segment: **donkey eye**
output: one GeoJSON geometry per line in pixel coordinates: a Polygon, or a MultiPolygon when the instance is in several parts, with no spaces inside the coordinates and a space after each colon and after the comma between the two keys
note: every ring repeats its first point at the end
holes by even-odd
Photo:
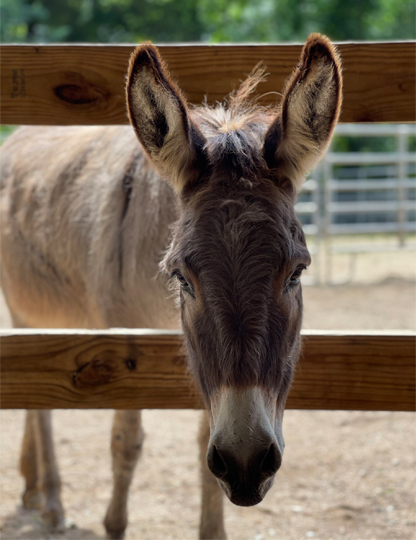
{"type": "Polygon", "coordinates": [[[188,287],[189,285],[183,275],[178,272],[176,275],[176,277],[181,286],[184,288],[188,287]]]}
{"type": "Polygon", "coordinates": [[[305,265],[300,265],[295,271],[292,275],[288,282],[288,286],[293,287],[291,286],[295,286],[299,284],[301,275],[304,269],[305,271],[306,267],[305,265]]]}
{"type": "Polygon", "coordinates": [[[179,283],[182,289],[183,290],[190,294],[194,299],[195,297],[194,292],[192,287],[182,274],[181,274],[179,270],[174,270],[171,275],[171,278],[175,277],[179,283]]]}

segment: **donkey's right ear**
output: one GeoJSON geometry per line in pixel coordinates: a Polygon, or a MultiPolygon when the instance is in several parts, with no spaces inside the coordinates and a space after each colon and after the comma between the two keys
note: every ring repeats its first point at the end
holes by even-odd
{"type": "Polygon", "coordinates": [[[137,47],[130,59],[127,80],[126,94],[129,119],[139,140],[155,166],[164,178],[169,181],[176,191],[180,192],[188,182],[195,182],[201,174],[203,150],[205,141],[203,136],[190,120],[186,102],[179,89],[170,77],[169,73],[156,47],[148,42],[137,47]]]}

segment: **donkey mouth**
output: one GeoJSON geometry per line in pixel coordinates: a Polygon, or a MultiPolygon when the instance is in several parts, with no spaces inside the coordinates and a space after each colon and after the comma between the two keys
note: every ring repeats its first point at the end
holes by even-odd
{"type": "Polygon", "coordinates": [[[262,502],[266,494],[272,486],[274,482],[274,477],[270,477],[259,486],[256,486],[251,483],[245,484],[237,484],[235,483],[231,486],[223,480],[218,480],[221,487],[231,502],[235,505],[245,507],[254,506],[262,502]]]}

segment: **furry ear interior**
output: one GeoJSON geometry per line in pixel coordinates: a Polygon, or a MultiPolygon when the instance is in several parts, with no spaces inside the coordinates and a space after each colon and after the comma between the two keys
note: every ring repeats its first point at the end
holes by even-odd
{"type": "Polygon", "coordinates": [[[317,162],[329,144],[334,129],[339,117],[342,100],[342,86],[341,63],[338,53],[328,38],[319,34],[311,34],[304,45],[298,65],[287,83],[283,93],[281,112],[271,125],[265,137],[264,156],[270,168],[275,169],[280,177],[289,179],[299,188],[306,174],[317,162]]]}
{"type": "Polygon", "coordinates": [[[126,94],[129,119],[139,140],[155,166],[164,178],[169,181],[177,192],[181,191],[186,183],[195,181],[199,177],[202,151],[205,141],[202,135],[190,120],[186,102],[180,90],[172,80],[166,67],[156,47],[148,42],[137,47],[130,59],[127,78],[126,94]]]}

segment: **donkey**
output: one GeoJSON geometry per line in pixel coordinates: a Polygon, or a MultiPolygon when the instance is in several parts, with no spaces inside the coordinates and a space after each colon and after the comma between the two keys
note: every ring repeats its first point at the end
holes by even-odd
{"type": "MultiPolygon", "coordinates": [[[[340,59],[334,47],[326,37],[312,33],[302,51],[300,61],[285,86],[280,107],[264,108],[251,96],[264,75],[259,67],[220,105],[191,108],[171,78],[156,48],[147,42],[137,48],[129,61],[126,96],[131,127],[71,127],[19,128],[2,147],[1,226],[2,284],[15,327],[151,327],[178,328],[178,305],[191,369],[208,409],[200,431],[202,474],[202,503],[200,539],[226,538],[223,522],[223,492],[236,505],[249,506],[259,503],[272,485],[283,456],[282,422],[285,404],[300,349],[300,331],[302,315],[301,272],[311,263],[304,236],[294,211],[296,193],[307,171],[312,168],[327,147],[340,112],[342,83],[340,59]],[[167,283],[175,293],[167,294],[167,283]]],[[[62,528],[64,513],[60,498],[60,480],[53,447],[50,410],[28,411],[19,468],[25,480],[24,507],[40,507],[44,522],[53,528],[62,528]]],[[[127,495],[144,438],[139,411],[116,411],[112,430],[111,445],[114,486],[104,523],[109,538],[122,538],[127,524],[127,495]]]]}

